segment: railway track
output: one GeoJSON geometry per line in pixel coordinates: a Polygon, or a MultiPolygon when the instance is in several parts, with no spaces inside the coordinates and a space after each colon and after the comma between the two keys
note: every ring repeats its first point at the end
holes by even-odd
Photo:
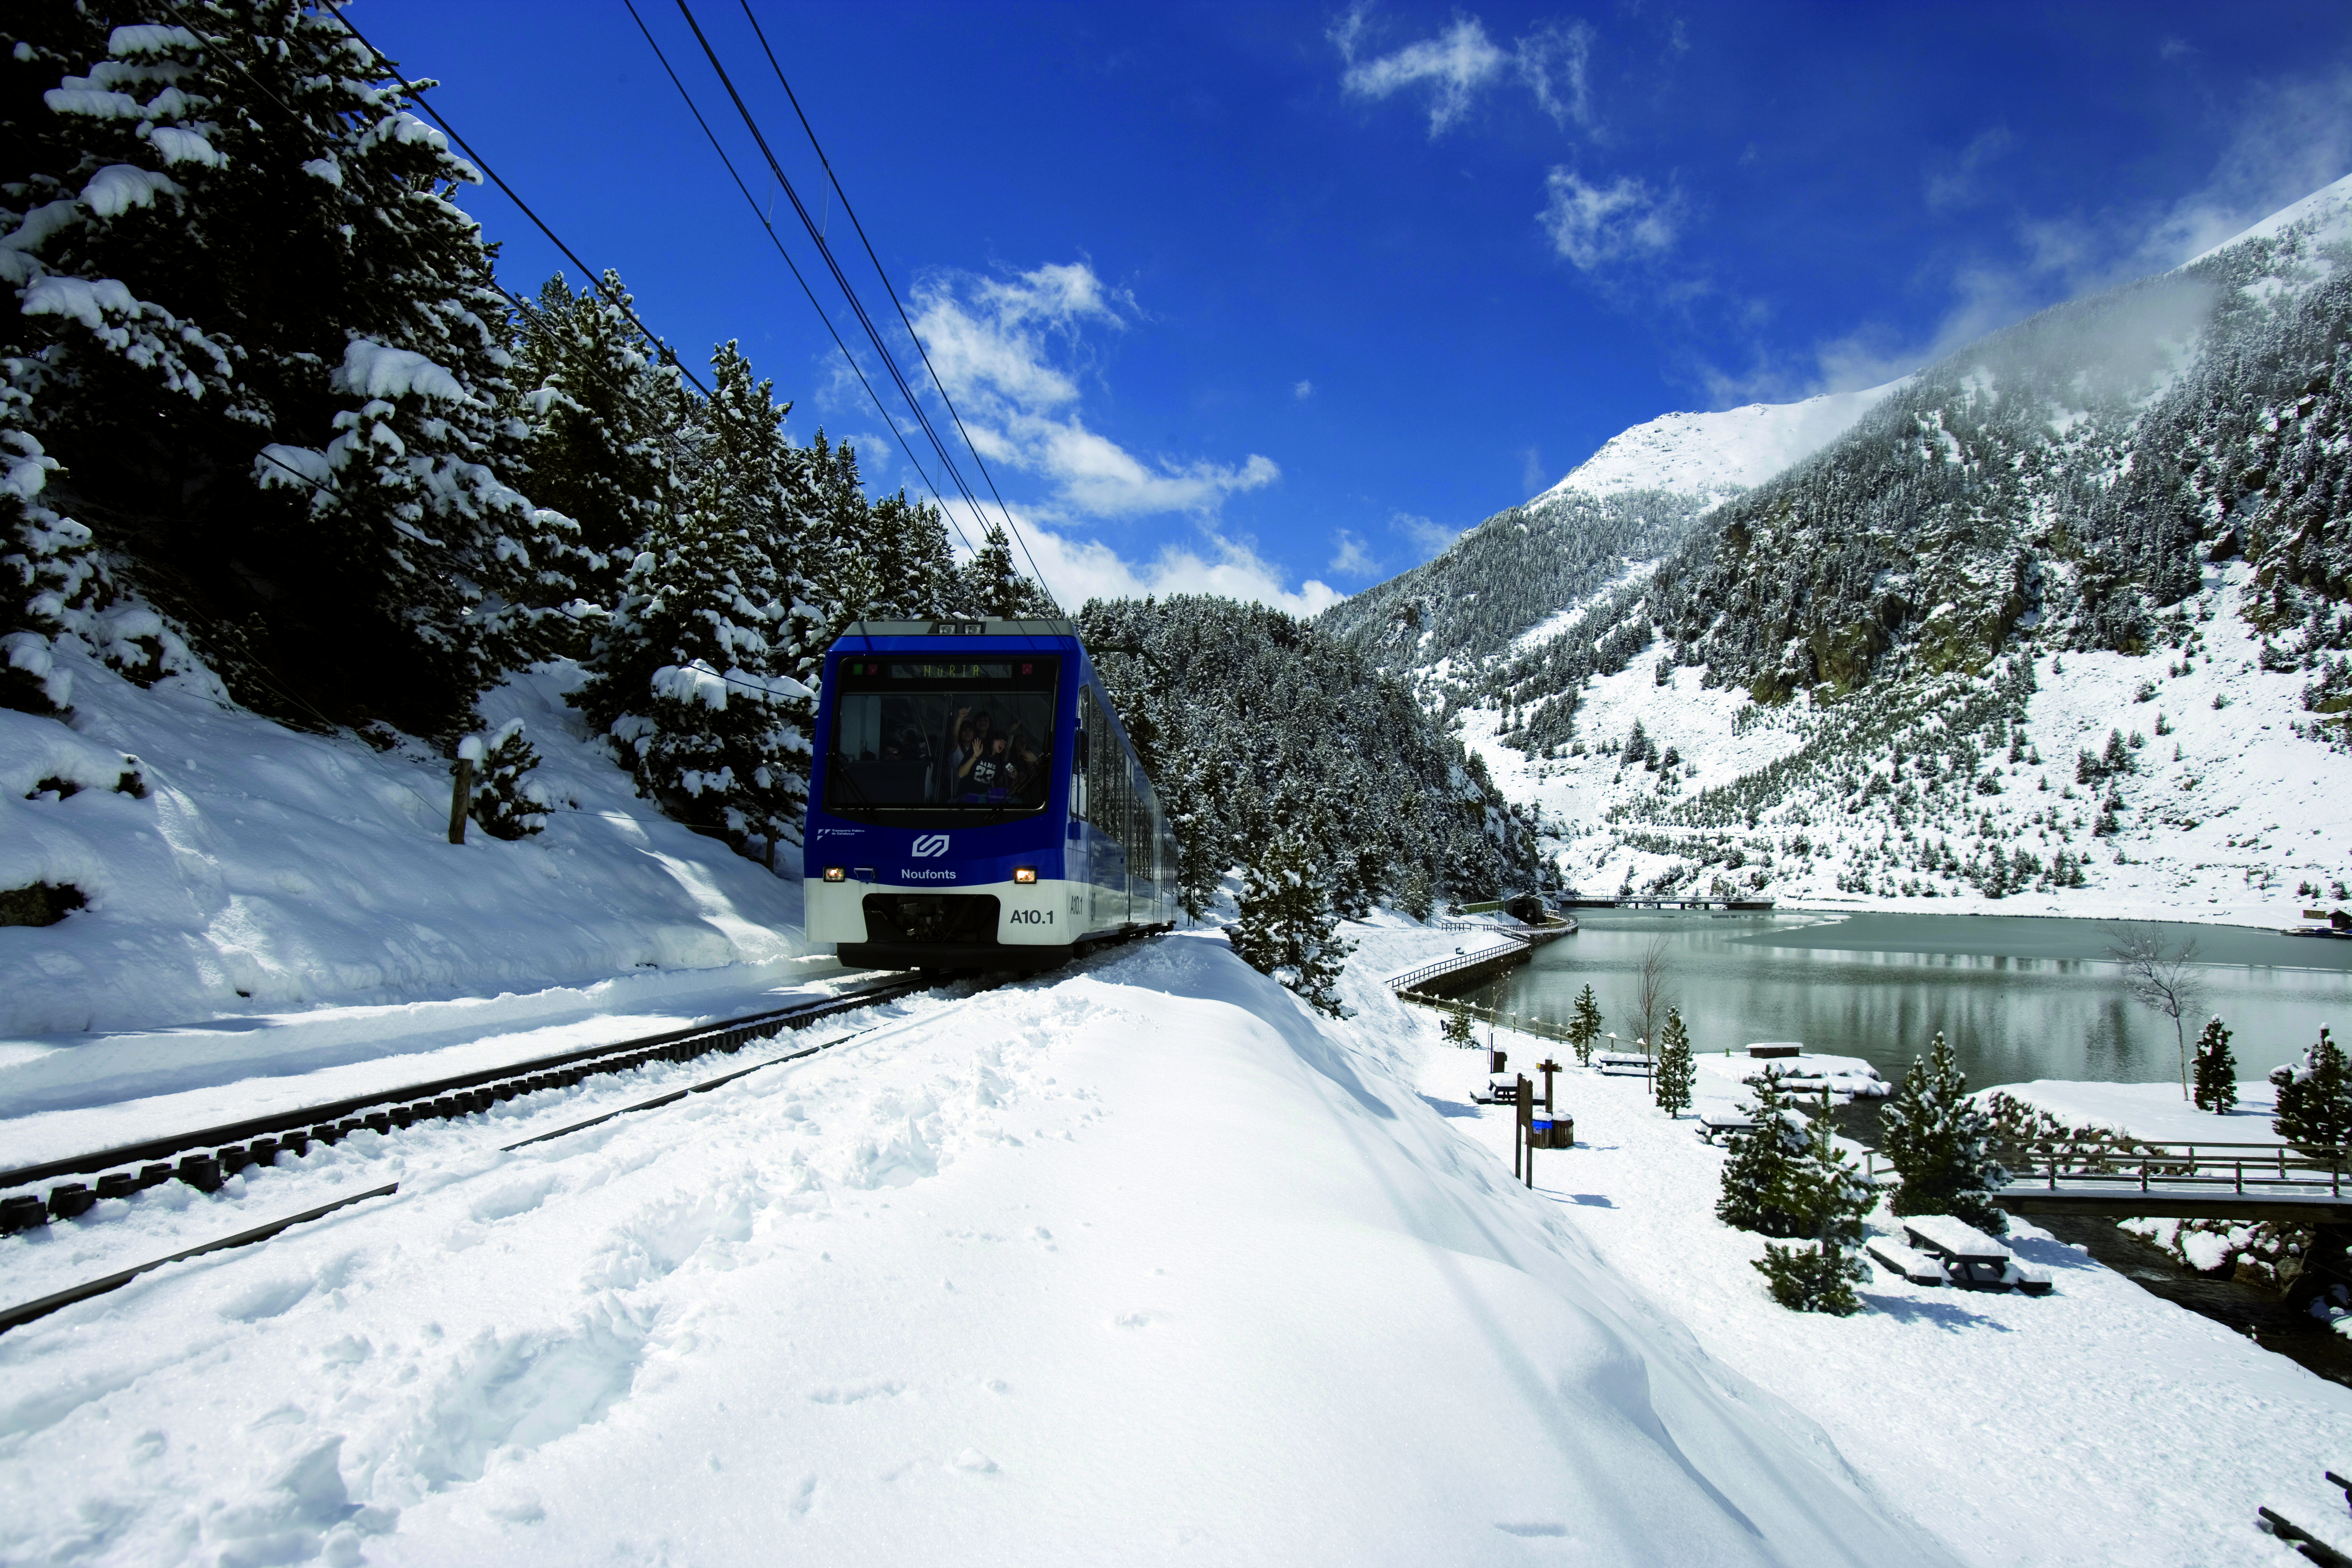
{"type": "MultiPolygon", "coordinates": [[[[0,1235],[80,1216],[103,1198],[122,1197],[176,1179],[210,1194],[239,1172],[369,1131],[383,1136],[420,1124],[473,1115],[499,1104],[658,1062],[687,1062],[710,1054],[727,1054],[844,1014],[882,1005],[941,984],[936,979],[909,975],[821,1001],[571,1051],[55,1160],[0,1171],[0,1191],[55,1181],[47,1194],[19,1192],[0,1199],[0,1235]],[[56,1179],[96,1174],[97,1184],[56,1179]]],[[[401,1190],[395,1182],[341,1195],[332,1201],[0,1310],[0,1333],[115,1289],[169,1264],[259,1243],[293,1227],[401,1190]]],[[[574,1133],[622,1116],[667,1105],[760,1070],[799,1060],[887,1026],[878,1024],[803,1048],[773,1056],[499,1146],[502,1153],[574,1133]]],[[[1140,928],[1096,947],[1120,945],[1151,932],[1140,928]]],[[[992,989],[1010,976],[982,978],[979,989],[992,989]]]]}
{"type": "MultiPolygon", "coordinates": [[[[385,1135],[426,1122],[467,1116],[514,1100],[657,1062],[687,1062],[710,1054],[727,1054],[849,1012],[879,1005],[937,984],[911,976],[814,1003],[563,1053],[86,1153],[0,1171],[0,1188],[100,1173],[98,1183],[58,1182],[46,1195],[20,1193],[0,1201],[0,1215],[9,1232],[86,1214],[100,1198],[120,1197],[177,1179],[205,1192],[217,1191],[231,1174],[367,1131],[385,1135]]],[[[263,1241],[287,1229],[400,1190],[395,1182],[371,1188],[0,1310],[0,1333],[109,1291],[167,1264],[263,1241]]],[[[860,1031],[776,1056],[502,1145],[501,1152],[520,1149],[712,1089],[751,1072],[804,1058],[867,1032],[860,1031]]]]}

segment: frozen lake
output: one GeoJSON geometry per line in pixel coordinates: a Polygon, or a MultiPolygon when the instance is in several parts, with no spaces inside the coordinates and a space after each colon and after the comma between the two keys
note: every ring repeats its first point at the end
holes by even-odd
{"type": "MultiPolygon", "coordinates": [[[[1718,1051],[1759,1040],[1800,1040],[1815,1049],[1864,1057],[1892,1081],[1943,1030],[1974,1087],[2045,1079],[2137,1081],[2177,1079],[2179,1057],[2170,1020],[2134,1004],[2105,950],[2116,930],[2100,922],[2031,917],[1797,912],[1763,915],[1581,910],[1580,933],[1538,950],[1532,962],[1473,998],[1508,1011],[1563,1021],[1580,987],[1591,983],[1609,1028],[1630,1040],[1634,974],[1651,943],[1664,938],[1671,987],[1698,1051],[1718,1051]]],[[[2191,1042],[2205,1016],[2218,1011],[2235,1032],[2232,1046],[2242,1078],[2256,1079],[2312,1044],[2322,1023],[2352,1027],[2352,943],[2292,937],[2245,928],[2168,924],[2159,928],[2168,942],[2195,941],[2204,998],[2188,1030],[2191,1042]]]]}

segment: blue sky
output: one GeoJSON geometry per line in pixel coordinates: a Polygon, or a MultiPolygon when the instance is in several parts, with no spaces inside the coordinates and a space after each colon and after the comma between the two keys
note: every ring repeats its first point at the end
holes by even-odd
{"type": "MultiPolygon", "coordinates": [[[[1661,414],[1874,384],[2032,309],[2179,261],[2352,168],[2352,7],[2313,5],[789,5],[753,0],[762,27],[1057,595],[1213,589],[1309,610],[1423,560],[1454,532],[1549,486],[1617,431],[1661,414]]],[[[620,269],[644,317],[693,363],[732,337],[795,405],[790,428],[853,438],[879,486],[922,489],[619,1],[361,0],[350,16],[411,73],[442,79],[430,99],[591,265],[620,269]]],[[[738,5],[695,0],[697,16],[872,311],[890,311],[738,5]]],[[[639,6],[805,270],[817,265],[672,0],[639,6]]],[[[501,195],[469,196],[519,292],[564,264],[501,195]]]]}

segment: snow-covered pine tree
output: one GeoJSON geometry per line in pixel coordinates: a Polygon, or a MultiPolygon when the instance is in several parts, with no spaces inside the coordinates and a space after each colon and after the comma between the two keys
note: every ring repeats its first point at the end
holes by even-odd
{"type": "Polygon", "coordinates": [[[2274,1132],[2288,1142],[2307,1152],[2352,1147],[2352,1066],[2342,1047],[2333,1041],[2329,1029],[2323,1026],[2317,1041],[2307,1049],[2302,1066],[2289,1064],[2274,1068],[2268,1077],[2275,1090],[2274,1132]]]}
{"type": "Polygon", "coordinates": [[[1751,1264],[1767,1277],[1773,1299],[1790,1310],[1846,1315],[1859,1310],[1862,1303],[1851,1287],[1868,1271],[1850,1250],[1863,1240],[1863,1219],[1876,1203],[1877,1192],[1834,1143],[1832,1123],[1825,1103],[1803,1132],[1801,1153],[1785,1167],[1774,1201],[1815,1243],[1811,1249],[1768,1243],[1765,1258],[1751,1264]]]}
{"type": "Polygon", "coordinates": [[[1243,961],[1282,984],[1318,1011],[1339,1017],[1348,1013],[1337,991],[1342,965],[1352,946],[1337,937],[1338,918],[1312,847],[1302,835],[1288,831],[1271,839],[1258,861],[1250,867],[1238,900],[1239,918],[1228,934],[1231,945],[1243,961]]]}
{"type": "Polygon", "coordinates": [[[675,818],[724,839],[740,853],[771,860],[777,845],[797,840],[808,778],[812,693],[777,668],[779,655],[771,637],[786,616],[792,574],[771,552],[781,504],[779,422],[769,384],[752,384],[749,365],[730,344],[714,354],[715,384],[698,429],[698,463],[688,508],[657,522],[624,579],[621,599],[590,655],[591,678],[573,700],[614,742],[646,793],[675,818]]]}
{"type": "Polygon", "coordinates": [[[515,840],[542,832],[551,801],[544,786],[529,775],[541,763],[535,750],[523,736],[524,721],[512,718],[488,734],[469,737],[459,745],[458,755],[475,763],[469,816],[487,833],[502,840],[515,840]]]}
{"type": "Polygon", "coordinates": [[[1466,1012],[1457,1010],[1448,1012],[1441,1030],[1442,1037],[1451,1044],[1465,1049],[1473,1045],[1473,1032],[1471,1021],[1466,1012]]]}
{"type": "Polygon", "coordinates": [[[2236,1065],[2230,1045],[2232,1034],[2217,1014],[2209,1019],[2193,1048],[2193,1100],[2197,1109],[2225,1116],[2233,1110],[2237,1099],[2236,1065]]]}
{"type": "Polygon", "coordinates": [[[1808,1234],[1807,1216],[1789,1208],[1790,1172],[1810,1148],[1810,1131],[1804,1113],[1794,1106],[1777,1068],[1767,1068],[1755,1082],[1750,1111],[1753,1127],[1730,1134],[1730,1152],[1723,1172],[1717,1216],[1734,1227],[1770,1237],[1793,1237],[1808,1234]]]}
{"type": "MultiPolygon", "coordinates": [[[[172,22],[104,28],[82,7],[44,6],[31,23],[50,37],[17,39],[17,63],[63,68],[35,110],[15,100],[17,121],[48,116],[25,178],[8,186],[6,268],[25,308],[0,326],[0,361],[23,400],[19,427],[62,465],[51,477],[59,512],[105,520],[98,545],[135,559],[141,579],[224,655],[240,647],[263,671],[229,669],[237,694],[305,721],[383,717],[421,732],[447,732],[515,652],[541,604],[536,576],[561,529],[513,488],[520,459],[505,416],[508,320],[477,225],[449,196],[477,175],[419,119],[332,12],[288,0],[188,0],[172,22]]],[[[150,633],[141,662],[170,658],[166,637],[150,633]]]]}
{"type": "Polygon", "coordinates": [[[963,570],[962,596],[976,614],[1001,618],[1043,618],[1055,613],[1041,586],[1022,574],[1015,562],[1011,541],[1003,524],[991,522],[985,530],[982,542],[963,570]]]}
{"type": "Polygon", "coordinates": [[[1659,1050],[1653,1075],[1654,1097],[1657,1107],[1673,1118],[1691,1106],[1695,1077],[1695,1062],[1687,1031],[1677,1008],[1670,1008],[1660,1034],[1659,1050]]]}
{"type": "Polygon", "coordinates": [[[1966,1080],[1942,1032],[1937,1034],[1927,1057],[1915,1059],[1881,1116],[1883,1149],[1903,1179],[1890,1205],[1896,1215],[1949,1214],[1996,1236],[2006,1229],[2006,1215],[1991,1203],[1990,1193],[2008,1177],[1991,1153],[1992,1119],[1968,1098],[1966,1080]]]}
{"type": "Polygon", "coordinates": [[[1588,982],[1573,1002],[1567,1031],[1570,1043],[1580,1066],[1590,1067],[1593,1051],[1603,1034],[1603,1018],[1591,987],[1588,982]]]}
{"type": "Polygon", "coordinates": [[[652,350],[624,310],[635,304],[617,272],[607,269],[600,282],[573,290],[561,273],[550,279],[522,311],[518,351],[519,405],[530,432],[527,452],[532,499],[576,523],[578,594],[590,605],[609,608],[619,596],[621,578],[656,527],[683,504],[695,460],[688,435],[694,421],[693,400],[674,361],[652,350]]]}

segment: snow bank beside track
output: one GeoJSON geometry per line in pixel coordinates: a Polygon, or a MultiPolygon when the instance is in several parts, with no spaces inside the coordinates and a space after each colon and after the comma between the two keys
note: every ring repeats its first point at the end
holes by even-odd
{"type": "MultiPolygon", "coordinates": [[[[1574,1220],[1600,1259],[1675,1307],[1706,1352],[1815,1420],[1872,1484],[1904,1501],[1966,1561],[1990,1568],[2273,1567],[2290,1552],[2252,1527],[2257,1506],[2268,1505],[2325,1534],[2343,1499],[2323,1478],[2352,1442],[2352,1394],[2214,1321],[2161,1300],[2038,1227],[2012,1219],[2009,1240],[2020,1258],[2055,1277],[2054,1293],[2042,1297],[1916,1287],[1874,1265],[1859,1289],[1866,1309],[1853,1319],[1789,1312],[1773,1302],[1751,1263],[1767,1243],[1715,1218],[1727,1150],[1699,1142],[1689,1117],[1671,1120],[1654,1107],[1643,1081],[1570,1068],[1555,1081],[1556,1103],[1575,1115],[1577,1147],[1537,1153],[1538,1194],[1574,1220]]],[[[1507,1171],[1511,1110],[1468,1103],[1484,1058],[1444,1046],[1424,1019],[1417,1047],[1423,1089],[1476,1153],[1507,1171]]],[[[2023,1085],[2024,1089],[2094,1090],[2076,1101],[2047,1094],[2045,1105],[2087,1104],[2105,1089],[2177,1087],[2023,1085]]],[[[1514,1054],[1547,1044],[1501,1029],[1496,1039],[1514,1054]]],[[[1868,1223],[1877,1235],[1900,1235],[1884,1204],[1868,1223]]]]}
{"type": "Polygon", "coordinates": [[[562,697],[579,671],[567,663],[518,677],[484,697],[483,714],[493,725],[519,717],[543,760],[534,776],[555,802],[541,835],[508,843],[473,828],[464,847],[446,844],[451,764],[412,741],[381,753],[353,735],[303,734],[225,704],[180,677],[142,692],[90,659],[79,660],[73,723],[0,709],[0,889],[45,882],[75,887],[88,901],[53,926],[0,928],[0,1044],[29,1037],[149,1028],[335,1004],[383,1004],[593,982],[641,968],[688,969],[770,963],[803,952],[797,852],[780,858],[778,876],[655,812],[562,697]],[[115,787],[126,774],[137,776],[143,799],[115,787]]]}
{"type": "Polygon", "coordinates": [[[0,1558],[569,1563],[614,1557],[698,1562],[1173,1561],[1903,1563],[1949,1559],[1853,1475],[1817,1430],[1696,1350],[1686,1332],[1612,1274],[1549,1202],[1523,1191],[1413,1089],[1413,1018],[1377,992],[1353,1024],[1323,1026],[1214,941],[1176,937],[923,1016],[677,1106],[509,1155],[477,1155],[398,1194],[249,1250],[177,1266],[0,1339],[0,1558]]]}

